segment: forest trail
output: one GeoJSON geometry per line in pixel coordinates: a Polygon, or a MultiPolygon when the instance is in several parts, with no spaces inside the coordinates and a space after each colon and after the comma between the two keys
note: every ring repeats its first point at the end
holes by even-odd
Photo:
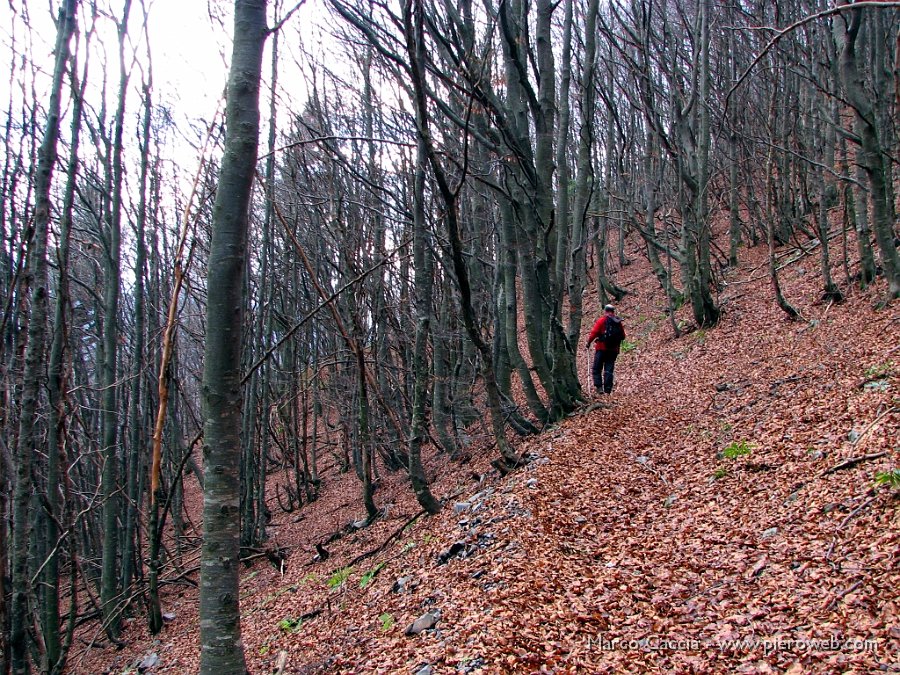
{"type": "MultiPolygon", "coordinates": [[[[444,499],[444,511],[430,519],[420,517],[382,547],[418,510],[402,474],[386,475],[376,497],[388,512],[384,519],[328,545],[330,559],[315,563],[313,545],[359,515],[358,487],[351,473],[327,485],[320,500],[294,516],[277,512],[272,531],[275,542],[292,548],[284,571],[260,561],[242,575],[242,631],[252,673],[359,673],[571,672],[576,673],[852,673],[899,672],[900,515],[897,491],[875,483],[876,474],[898,466],[898,310],[873,308],[873,295],[856,293],[840,306],[817,302],[816,280],[797,264],[782,275],[792,297],[804,299],[804,321],[788,322],[766,297],[764,275],[736,271],[723,299],[726,311],[718,327],[674,336],[643,266],[628,267],[631,294],[619,306],[634,348],[620,356],[614,395],[588,404],[556,426],[519,444],[531,463],[503,479],[489,469],[490,450],[474,455],[465,467],[431,455],[435,492],[444,499]],[[435,625],[413,636],[405,632],[418,618],[435,625]],[[852,458],[866,458],[850,468],[833,470],[852,458]],[[348,568],[361,553],[378,552],[348,568]]],[[[96,672],[100,657],[110,673],[159,651],[162,661],[153,672],[192,672],[197,664],[196,597],[184,590],[170,593],[164,604],[175,616],[155,642],[135,620],[126,629],[130,645],[120,652],[98,650],[80,664],[80,672],[96,672]]],[[[582,378],[590,354],[582,351],[582,378]]]]}

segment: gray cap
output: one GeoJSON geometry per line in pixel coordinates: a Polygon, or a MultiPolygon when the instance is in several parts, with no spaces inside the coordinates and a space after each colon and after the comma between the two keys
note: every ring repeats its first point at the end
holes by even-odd
{"type": "Polygon", "coordinates": [[[614,312],[615,310],[614,306],[611,304],[606,304],[604,308],[605,311],[609,311],[614,312]]]}

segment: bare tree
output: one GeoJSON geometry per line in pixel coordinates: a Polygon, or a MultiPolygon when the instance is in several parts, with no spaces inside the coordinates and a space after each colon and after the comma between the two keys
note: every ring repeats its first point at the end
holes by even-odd
{"type": "Polygon", "coordinates": [[[240,536],[239,499],[240,490],[239,461],[241,454],[241,364],[242,294],[250,200],[254,177],[259,135],[259,96],[263,46],[267,36],[265,0],[235,0],[234,43],[226,99],[226,126],[225,149],[213,211],[213,225],[208,274],[207,332],[203,378],[204,456],[204,538],[202,550],[200,596],[201,674],[242,673],[246,668],[241,638],[238,589],[240,536]]]}
{"type": "Polygon", "coordinates": [[[47,245],[50,221],[52,176],[57,157],[57,146],[60,130],[60,114],[64,75],[69,58],[69,45],[76,28],[77,0],[67,0],[61,5],[58,16],[54,66],[44,134],[38,156],[34,197],[34,222],[26,268],[27,286],[30,290],[30,313],[24,366],[19,427],[16,452],[16,479],[13,496],[13,536],[11,556],[12,578],[12,600],[10,614],[10,660],[13,673],[30,673],[28,627],[31,623],[28,607],[28,598],[32,590],[28,572],[29,540],[31,531],[32,459],[37,442],[35,427],[44,372],[48,311],[47,245]]]}

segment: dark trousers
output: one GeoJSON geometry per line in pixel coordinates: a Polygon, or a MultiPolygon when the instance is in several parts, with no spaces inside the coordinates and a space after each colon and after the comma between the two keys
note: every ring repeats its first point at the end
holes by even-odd
{"type": "Polygon", "coordinates": [[[618,353],[615,353],[603,350],[597,350],[595,353],[592,368],[592,373],[593,385],[597,391],[602,391],[608,394],[612,391],[614,379],[614,366],[618,353]]]}

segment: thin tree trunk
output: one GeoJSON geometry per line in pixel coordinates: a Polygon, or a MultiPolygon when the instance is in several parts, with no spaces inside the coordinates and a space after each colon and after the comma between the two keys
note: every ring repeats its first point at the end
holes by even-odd
{"type": "MultiPolygon", "coordinates": [[[[409,471],[414,492],[420,505],[430,514],[438,513],[442,507],[430,491],[421,460],[421,449],[427,429],[426,406],[429,370],[427,362],[427,344],[430,334],[433,293],[433,260],[427,246],[427,235],[425,217],[425,188],[427,153],[424,140],[420,134],[417,140],[417,147],[413,201],[413,237],[416,326],[413,359],[413,372],[415,377],[413,410],[409,440],[409,471]]],[[[424,59],[424,41],[420,39],[415,43],[416,57],[420,62],[424,59]]],[[[424,126],[423,116],[425,111],[417,107],[416,111],[418,128],[424,126]]]]}
{"type": "MultiPolygon", "coordinates": [[[[764,174],[766,182],[766,199],[765,214],[767,230],[769,274],[776,300],[780,308],[792,319],[798,317],[799,313],[784,297],[779,281],[775,248],[776,244],[775,221],[777,217],[775,193],[776,189],[773,172],[774,158],[776,143],[771,143],[768,150],[764,174]]],[[[776,74],[769,105],[769,112],[768,116],[770,132],[773,138],[777,132],[776,108],[779,92],[778,78],[776,74]]]]}
{"type": "Polygon", "coordinates": [[[101,585],[101,608],[105,629],[111,639],[117,639],[120,628],[121,609],[119,566],[119,515],[122,501],[118,494],[121,459],[118,430],[119,420],[118,408],[119,388],[117,384],[118,362],[121,226],[123,205],[122,200],[124,176],[123,153],[124,115],[130,73],[125,64],[125,45],[131,0],[125,0],[122,17],[118,24],[120,78],[114,126],[111,164],[112,178],[112,195],[106,256],[104,260],[103,329],[103,362],[100,368],[102,422],[101,426],[103,462],[102,485],[104,530],[102,556],[101,585]]]}
{"type": "Polygon", "coordinates": [[[493,434],[501,455],[497,468],[503,472],[513,470],[522,461],[506,439],[500,396],[493,368],[492,350],[482,337],[476,321],[468,272],[463,254],[459,226],[457,219],[457,193],[451,188],[432,142],[428,124],[423,65],[419,60],[416,45],[422,40],[423,20],[423,8],[420,0],[409,0],[404,7],[404,26],[407,50],[410,60],[415,102],[417,110],[418,133],[424,142],[429,162],[438,184],[440,194],[444,204],[451,248],[453,268],[458,283],[464,325],[471,341],[481,355],[483,376],[487,395],[493,434]]]}
{"type": "MultiPolygon", "coordinates": [[[[594,76],[596,65],[596,23],[599,6],[599,0],[590,0],[585,19],[585,46],[581,82],[581,124],[578,141],[574,203],[572,217],[572,234],[570,276],[568,295],[569,306],[568,341],[572,344],[578,344],[583,318],[583,296],[587,281],[586,251],[588,210],[594,186],[594,174],[591,159],[594,135],[594,76]]],[[[608,146],[607,153],[612,150],[608,146]]]]}
{"type": "Polygon", "coordinates": [[[142,449],[146,440],[142,399],[143,385],[145,330],[145,304],[146,242],[145,232],[147,209],[147,188],[150,165],[150,142],[152,103],[151,97],[152,81],[148,80],[143,85],[144,115],[142,133],[142,149],[139,184],[139,200],[135,238],[136,253],[134,298],[135,328],[133,350],[132,377],[128,416],[129,440],[129,454],[126,492],[127,496],[124,547],[122,557],[122,586],[125,593],[129,595],[135,568],[135,553],[140,506],[139,481],[142,449]]]}
{"type": "MultiPolygon", "coordinates": [[[[59,552],[63,543],[59,526],[63,519],[63,504],[61,500],[64,482],[63,477],[66,470],[66,440],[67,436],[65,402],[66,383],[64,363],[68,340],[67,308],[69,301],[69,260],[71,228],[79,161],[78,157],[85,87],[83,81],[75,93],[72,112],[72,137],[67,173],[68,178],[61,211],[59,241],[57,249],[57,289],[54,308],[53,335],[48,363],[48,394],[50,403],[48,433],[47,490],[47,540],[52,549],[45,566],[42,623],[45,657],[44,671],[48,672],[61,671],[66,660],[61,642],[59,612],[59,552]]],[[[73,58],[71,67],[76,66],[73,58]]]]}

